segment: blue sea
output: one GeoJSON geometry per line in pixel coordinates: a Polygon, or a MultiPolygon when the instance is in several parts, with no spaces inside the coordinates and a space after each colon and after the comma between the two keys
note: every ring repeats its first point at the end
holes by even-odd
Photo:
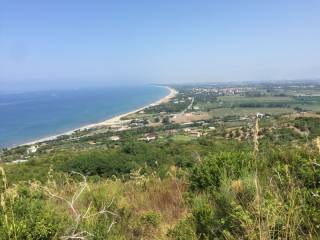
{"type": "Polygon", "coordinates": [[[141,86],[135,86],[107,87],[60,90],[32,91],[16,93],[0,93],[0,148],[9,147],[20,144],[61,133],[89,124],[99,122],[117,115],[134,110],[141,107],[154,102],[160,99],[168,94],[168,89],[162,87],[150,85],[145,85],[141,86]]]}

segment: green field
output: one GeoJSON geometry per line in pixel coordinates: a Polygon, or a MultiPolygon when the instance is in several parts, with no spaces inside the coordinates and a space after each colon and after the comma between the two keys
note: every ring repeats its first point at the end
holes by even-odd
{"type": "Polygon", "coordinates": [[[220,96],[219,98],[218,96],[218,101],[229,102],[243,103],[252,102],[268,103],[273,102],[290,102],[294,100],[293,98],[289,97],[281,97],[273,96],[255,97],[236,96],[220,96]]]}
{"type": "Polygon", "coordinates": [[[173,136],[169,139],[171,139],[178,142],[187,142],[193,139],[193,137],[186,135],[181,134],[177,134],[173,136]]]}
{"type": "Polygon", "coordinates": [[[255,114],[259,112],[261,113],[265,113],[273,115],[285,114],[295,112],[295,110],[291,108],[216,108],[218,109],[214,109],[210,110],[210,115],[213,117],[217,117],[234,116],[232,115],[240,116],[244,116],[257,115],[255,114]]]}
{"type": "MultiPolygon", "coordinates": [[[[298,101],[292,97],[282,97],[272,96],[254,97],[250,97],[242,96],[236,95],[238,96],[223,96],[217,97],[216,101],[206,102],[198,102],[196,105],[200,110],[205,111],[221,108],[225,109],[230,108],[273,108],[268,111],[262,110],[261,111],[274,113],[273,112],[279,113],[284,111],[275,110],[275,108],[286,108],[291,107],[292,104],[299,104],[299,101],[298,101]]],[[[257,112],[257,109],[250,109],[249,113],[253,112],[257,112]]],[[[231,112],[227,109],[227,115],[231,112]]],[[[235,110],[232,110],[232,114],[234,114],[235,110]]],[[[288,112],[287,110],[283,112],[288,112]]]]}

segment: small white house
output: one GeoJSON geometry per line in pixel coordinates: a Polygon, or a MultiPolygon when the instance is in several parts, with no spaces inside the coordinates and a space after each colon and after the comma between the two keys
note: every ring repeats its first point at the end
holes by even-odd
{"type": "Polygon", "coordinates": [[[120,137],[118,136],[112,136],[111,135],[110,140],[115,141],[121,140],[120,139],[120,137]]]}
{"type": "Polygon", "coordinates": [[[156,139],[156,136],[148,136],[145,138],[146,139],[144,140],[148,142],[156,139]]]}
{"type": "Polygon", "coordinates": [[[258,112],[256,115],[257,118],[263,118],[265,114],[258,112]]]}
{"type": "Polygon", "coordinates": [[[5,163],[8,164],[16,164],[28,162],[30,160],[24,159],[17,159],[19,160],[15,160],[11,162],[5,163]]]}
{"type": "Polygon", "coordinates": [[[29,154],[36,153],[38,148],[38,145],[33,145],[27,149],[27,154],[29,154]]]}

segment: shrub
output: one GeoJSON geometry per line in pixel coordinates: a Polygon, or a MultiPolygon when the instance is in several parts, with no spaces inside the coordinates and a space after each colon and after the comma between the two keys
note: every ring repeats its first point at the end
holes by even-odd
{"type": "Polygon", "coordinates": [[[153,234],[159,230],[158,228],[160,223],[160,217],[159,213],[152,211],[148,211],[150,212],[143,213],[139,218],[139,219],[131,224],[132,234],[134,237],[134,239],[140,239],[146,237],[148,237],[148,239],[152,239],[153,234]]]}
{"type": "Polygon", "coordinates": [[[188,218],[178,222],[176,226],[168,231],[168,237],[175,240],[197,240],[198,238],[196,234],[196,229],[195,224],[192,218],[188,218]]]}
{"type": "Polygon", "coordinates": [[[222,152],[220,153],[214,153],[209,155],[204,161],[197,165],[193,168],[190,177],[190,186],[192,190],[208,190],[210,189],[215,190],[219,188],[222,175],[225,174],[232,179],[238,179],[241,175],[242,172],[248,168],[252,155],[247,153],[239,152],[222,152]]]}
{"type": "Polygon", "coordinates": [[[58,234],[61,233],[68,220],[66,216],[60,213],[56,213],[54,209],[49,206],[41,193],[26,186],[20,185],[16,185],[16,187],[7,189],[2,196],[2,207],[0,211],[0,219],[4,219],[0,221],[0,239],[58,239],[58,234]]]}
{"type": "Polygon", "coordinates": [[[157,212],[149,211],[151,212],[147,212],[142,215],[140,219],[140,223],[144,225],[155,227],[158,227],[160,223],[160,216],[157,212]]]}

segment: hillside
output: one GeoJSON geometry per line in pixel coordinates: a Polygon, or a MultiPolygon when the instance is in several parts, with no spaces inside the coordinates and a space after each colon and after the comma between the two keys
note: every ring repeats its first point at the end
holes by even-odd
{"type": "Polygon", "coordinates": [[[179,93],[168,102],[131,114],[112,124],[84,130],[49,141],[2,150],[0,168],[1,180],[0,239],[175,239],[179,240],[210,239],[320,239],[320,84],[295,82],[279,84],[256,84],[182,85],[173,86],[179,93]]]}

